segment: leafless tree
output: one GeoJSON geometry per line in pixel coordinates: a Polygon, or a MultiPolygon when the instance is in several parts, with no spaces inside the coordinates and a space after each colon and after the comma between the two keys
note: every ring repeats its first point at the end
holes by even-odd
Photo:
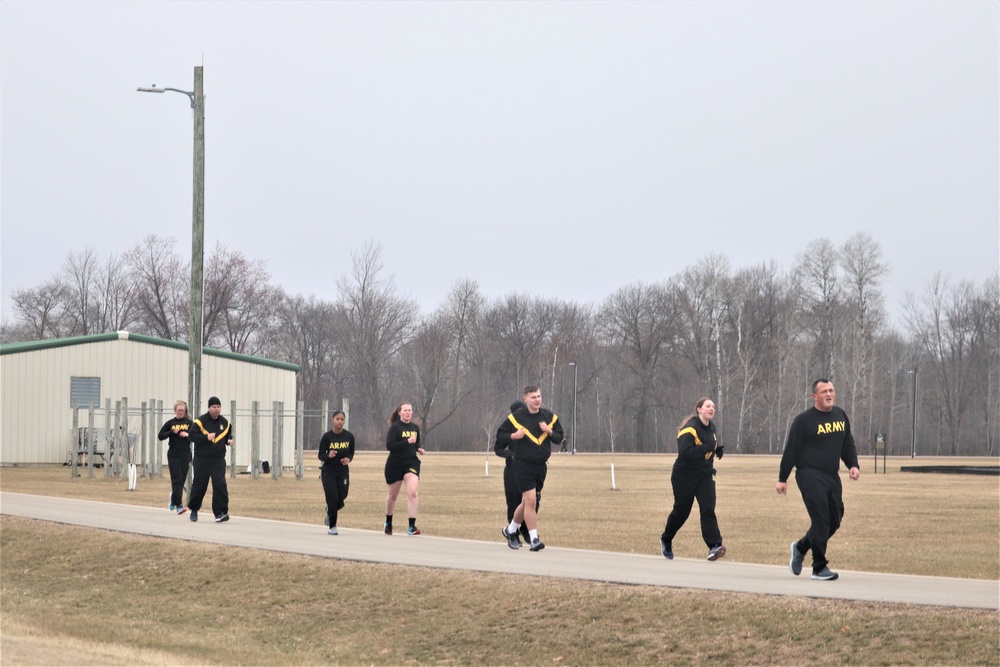
{"type": "Polygon", "coordinates": [[[97,316],[97,289],[99,262],[95,250],[88,248],[77,252],[71,252],[63,265],[63,282],[66,286],[65,299],[65,311],[68,322],[69,335],[87,335],[100,332],[94,329],[97,316]]]}
{"type": "Polygon", "coordinates": [[[341,278],[338,283],[345,310],[347,341],[359,393],[373,428],[381,429],[388,414],[388,397],[391,384],[391,364],[404,344],[411,338],[418,319],[418,308],[413,302],[398,295],[394,279],[383,274],[382,247],[369,241],[359,252],[352,254],[353,268],[351,276],[341,278]]]}
{"type": "Polygon", "coordinates": [[[804,252],[799,255],[796,267],[798,283],[803,290],[803,303],[808,325],[813,335],[814,348],[809,375],[833,374],[838,340],[842,329],[839,322],[841,295],[841,290],[838,280],[838,252],[827,238],[810,242],[804,252]]]}
{"type": "Polygon", "coordinates": [[[24,330],[29,334],[31,340],[40,340],[48,338],[56,338],[69,335],[64,323],[66,318],[65,311],[65,295],[67,291],[66,285],[60,279],[52,279],[35,288],[18,290],[12,293],[14,308],[24,326],[24,330]]]}
{"type": "Polygon", "coordinates": [[[144,332],[168,340],[187,340],[189,300],[189,267],[173,249],[176,240],[169,238],[161,238],[154,234],[147,237],[126,254],[126,260],[136,279],[136,298],[137,318],[144,332]]]}

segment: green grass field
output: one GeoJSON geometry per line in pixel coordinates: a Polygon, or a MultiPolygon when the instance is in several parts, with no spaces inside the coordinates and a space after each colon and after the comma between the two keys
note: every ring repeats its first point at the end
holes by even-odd
{"type": "MultiPolygon", "coordinates": [[[[674,590],[356,563],[127,535],[4,517],[0,534],[0,664],[568,664],[1000,664],[1000,612],[674,590]]],[[[889,473],[874,475],[865,460],[860,482],[845,482],[846,521],[828,549],[832,568],[1000,580],[1000,487],[995,477],[900,473],[899,465],[972,462],[963,460],[889,460],[889,473]]],[[[613,491],[609,455],[554,455],[543,496],[539,530],[549,545],[653,554],[671,503],[668,456],[617,456],[613,491]]],[[[728,456],[718,464],[718,513],[730,560],[781,565],[787,561],[787,545],[807,528],[807,517],[794,484],[785,498],[773,492],[778,458],[728,456]]],[[[479,454],[431,454],[423,460],[419,525],[425,534],[498,541],[504,518],[500,459],[479,454]]],[[[140,479],[137,491],[127,492],[125,479],[73,478],[65,466],[0,470],[0,489],[10,491],[165,507],[170,483],[163,478],[140,479]]],[[[317,467],[308,458],[305,477],[230,479],[232,514],[322,524],[323,502],[317,467]]],[[[384,512],[383,454],[361,452],[352,466],[352,490],[339,525],[380,530],[384,512]]],[[[704,558],[696,513],[674,541],[678,557],[704,558]]],[[[406,516],[402,498],[396,515],[406,516]]]]}

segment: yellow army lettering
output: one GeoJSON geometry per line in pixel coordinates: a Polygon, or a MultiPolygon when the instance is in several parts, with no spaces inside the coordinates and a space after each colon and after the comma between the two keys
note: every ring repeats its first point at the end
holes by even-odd
{"type": "Polygon", "coordinates": [[[403,438],[407,438],[412,437],[417,435],[417,431],[404,431],[400,434],[403,438]]]}
{"type": "Polygon", "coordinates": [[[824,424],[819,424],[818,427],[817,435],[829,434],[835,432],[841,432],[846,431],[845,422],[841,421],[836,422],[832,422],[824,424]]]}
{"type": "Polygon", "coordinates": [[[172,427],[172,431],[176,433],[176,432],[181,431],[186,431],[190,428],[187,424],[176,424],[172,427]]]}

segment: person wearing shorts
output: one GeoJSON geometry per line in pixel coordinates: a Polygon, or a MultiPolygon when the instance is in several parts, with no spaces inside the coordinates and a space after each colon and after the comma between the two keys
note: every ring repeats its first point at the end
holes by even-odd
{"type": "Polygon", "coordinates": [[[390,451],[385,466],[385,480],[387,485],[386,512],[384,531],[387,535],[393,535],[393,514],[397,498],[402,486],[406,485],[408,522],[408,535],[418,535],[422,532],[416,527],[419,479],[421,462],[417,455],[422,455],[426,452],[420,445],[420,433],[419,426],[412,422],[412,404],[403,402],[392,414],[389,421],[390,425],[386,437],[386,448],[390,451]]]}
{"type": "Polygon", "coordinates": [[[512,414],[498,427],[495,449],[508,442],[513,442],[513,474],[521,499],[508,526],[501,530],[511,549],[521,548],[518,534],[523,522],[528,527],[531,551],[541,551],[545,546],[538,537],[536,512],[538,495],[544,485],[552,444],[559,445],[564,437],[562,426],[557,417],[552,411],[541,407],[542,400],[540,389],[533,384],[524,389],[523,400],[527,407],[512,414]]]}

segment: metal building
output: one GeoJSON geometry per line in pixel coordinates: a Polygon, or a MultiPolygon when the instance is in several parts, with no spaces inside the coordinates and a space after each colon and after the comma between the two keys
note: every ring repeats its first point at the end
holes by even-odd
{"type": "MultiPolygon", "coordinates": [[[[139,424],[146,419],[146,440],[156,440],[147,433],[155,421],[155,429],[171,417],[175,400],[187,400],[188,344],[125,332],[112,333],[0,345],[0,465],[64,463],[74,455],[88,418],[88,405],[93,403],[101,413],[99,428],[108,423],[105,413],[115,411],[120,402],[127,403],[127,413],[119,429],[128,431],[130,439],[137,440],[144,436],[139,424]],[[74,411],[77,417],[77,429],[74,433],[74,411]]],[[[260,415],[257,425],[260,459],[280,463],[270,455],[276,449],[281,449],[280,466],[293,466],[295,442],[296,375],[301,369],[296,365],[206,348],[202,351],[202,405],[189,408],[193,419],[207,411],[207,399],[214,395],[221,399],[223,412],[234,424],[236,464],[246,469],[251,460],[252,408],[256,400],[260,415]],[[273,409],[276,401],[282,404],[276,416],[273,409]],[[236,414],[231,414],[231,402],[236,401],[236,414]]],[[[165,463],[166,450],[163,446],[161,463],[165,463]]]]}

